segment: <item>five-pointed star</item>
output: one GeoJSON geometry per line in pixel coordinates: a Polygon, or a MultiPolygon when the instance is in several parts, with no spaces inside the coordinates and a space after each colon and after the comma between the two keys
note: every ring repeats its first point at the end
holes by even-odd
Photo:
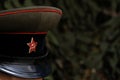
{"type": "Polygon", "coordinates": [[[26,44],[29,46],[29,53],[33,52],[37,52],[36,51],[37,42],[35,42],[33,36],[31,39],[31,42],[26,44]]]}

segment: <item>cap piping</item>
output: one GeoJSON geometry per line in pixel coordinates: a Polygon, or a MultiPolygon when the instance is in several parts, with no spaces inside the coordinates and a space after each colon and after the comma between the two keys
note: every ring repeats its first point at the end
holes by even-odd
{"type": "Polygon", "coordinates": [[[0,34],[47,34],[47,32],[1,32],[0,34]]]}
{"type": "Polygon", "coordinates": [[[62,11],[60,10],[48,8],[36,8],[32,9],[27,9],[21,10],[9,11],[4,12],[0,13],[0,16],[10,15],[15,14],[23,13],[36,12],[50,12],[59,13],[57,14],[62,15],[62,11]]]}

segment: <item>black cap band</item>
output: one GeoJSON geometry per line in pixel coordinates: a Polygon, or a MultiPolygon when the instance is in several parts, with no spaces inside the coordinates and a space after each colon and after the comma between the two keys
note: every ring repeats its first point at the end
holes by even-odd
{"type": "Polygon", "coordinates": [[[46,55],[47,51],[45,42],[46,44],[45,39],[45,37],[47,33],[48,32],[40,32],[34,33],[24,32],[20,32],[22,33],[16,32],[18,33],[0,33],[0,54],[1,52],[0,56],[4,57],[17,58],[31,58],[44,57],[42,56],[46,55]]]}

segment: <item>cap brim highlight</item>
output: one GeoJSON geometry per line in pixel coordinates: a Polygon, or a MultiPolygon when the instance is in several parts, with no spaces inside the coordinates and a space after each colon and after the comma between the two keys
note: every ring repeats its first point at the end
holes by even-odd
{"type": "Polygon", "coordinates": [[[1,64],[0,66],[0,70],[14,76],[24,78],[41,78],[45,77],[51,73],[51,68],[50,64],[43,62],[42,63],[40,62],[39,64],[35,64],[31,63],[33,64],[18,63],[19,64],[15,63],[11,63],[1,64]]]}

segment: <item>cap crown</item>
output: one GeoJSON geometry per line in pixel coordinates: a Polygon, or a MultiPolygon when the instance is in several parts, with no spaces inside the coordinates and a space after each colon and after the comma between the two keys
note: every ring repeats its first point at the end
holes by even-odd
{"type": "Polygon", "coordinates": [[[20,8],[8,10],[2,11],[0,13],[0,32],[34,32],[47,31],[52,28],[56,26],[58,23],[60,19],[62,12],[60,9],[52,7],[41,6],[39,7],[34,7],[20,8]]]}

